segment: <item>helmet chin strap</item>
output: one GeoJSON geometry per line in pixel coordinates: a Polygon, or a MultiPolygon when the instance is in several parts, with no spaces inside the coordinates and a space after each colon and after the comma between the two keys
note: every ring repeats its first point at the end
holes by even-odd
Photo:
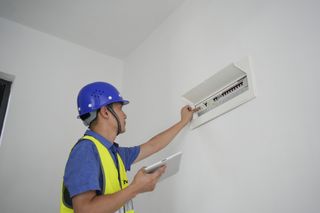
{"type": "Polygon", "coordinates": [[[119,118],[115,112],[112,107],[112,104],[106,106],[107,108],[115,118],[117,122],[117,134],[118,136],[121,132],[121,124],[119,118]]]}

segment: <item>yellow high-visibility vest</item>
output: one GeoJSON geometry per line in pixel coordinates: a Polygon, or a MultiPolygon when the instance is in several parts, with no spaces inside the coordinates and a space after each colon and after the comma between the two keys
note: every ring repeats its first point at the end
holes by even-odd
{"type": "MultiPolygon", "coordinates": [[[[104,195],[112,194],[121,190],[128,186],[128,179],[126,174],[126,170],[123,161],[118,153],[117,156],[119,167],[120,181],[119,183],[118,171],[111,155],[106,147],[95,138],[87,135],[82,138],[90,141],[95,144],[99,154],[103,175],[103,188],[102,190],[104,195]]],[[[68,205],[66,201],[67,198],[70,199],[68,192],[63,184],[61,196],[60,209],[60,213],[74,213],[72,206],[68,205]]],[[[133,204],[131,199],[124,206],[119,209],[116,213],[134,213],[133,204]]]]}

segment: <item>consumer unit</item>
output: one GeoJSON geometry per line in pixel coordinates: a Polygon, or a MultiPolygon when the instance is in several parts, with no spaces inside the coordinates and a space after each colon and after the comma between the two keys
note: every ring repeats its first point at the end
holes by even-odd
{"type": "Polygon", "coordinates": [[[193,129],[227,112],[252,99],[255,97],[255,92],[253,82],[252,72],[249,58],[246,58],[238,62],[230,64],[207,79],[183,95],[183,97],[188,103],[194,107],[199,108],[199,111],[195,114],[190,126],[193,129]]]}

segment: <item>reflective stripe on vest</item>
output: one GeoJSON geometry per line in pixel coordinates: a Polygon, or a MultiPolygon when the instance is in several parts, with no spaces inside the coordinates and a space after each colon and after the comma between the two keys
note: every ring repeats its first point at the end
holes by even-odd
{"type": "MultiPolygon", "coordinates": [[[[118,160],[119,168],[120,180],[120,184],[119,181],[118,174],[118,170],[111,155],[106,147],[101,144],[98,140],[91,136],[86,135],[82,138],[90,141],[94,143],[98,151],[100,159],[101,165],[101,169],[103,173],[103,194],[107,195],[108,194],[112,194],[121,190],[128,186],[128,179],[126,174],[126,170],[123,162],[119,154],[116,156],[118,160]]],[[[60,206],[60,213],[72,213],[74,212],[72,208],[66,204],[64,197],[64,187],[62,187],[62,192],[60,206]]],[[[134,213],[133,204],[132,200],[129,200],[123,207],[119,209],[116,213],[134,213]]]]}

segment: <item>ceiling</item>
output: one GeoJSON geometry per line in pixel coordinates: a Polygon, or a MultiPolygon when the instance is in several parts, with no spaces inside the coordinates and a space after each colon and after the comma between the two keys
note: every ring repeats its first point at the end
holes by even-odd
{"type": "Polygon", "coordinates": [[[116,57],[121,59],[125,57],[143,41],[147,38],[149,34],[167,18],[184,0],[0,0],[0,17],[11,20],[35,29],[58,37],[110,56],[116,57]]]}

